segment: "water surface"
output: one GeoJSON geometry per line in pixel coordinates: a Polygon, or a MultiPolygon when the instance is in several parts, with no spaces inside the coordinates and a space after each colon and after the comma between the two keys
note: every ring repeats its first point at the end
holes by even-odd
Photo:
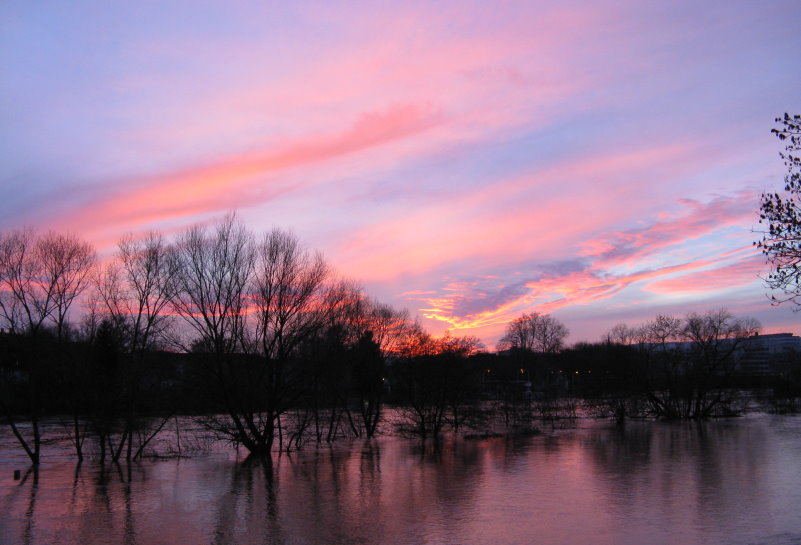
{"type": "Polygon", "coordinates": [[[51,454],[35,478],[13,481],[13,470],[26,467],[5,429],[0,437],[0,544],[312,544],[316,543],[457,544],[766,544],[801,543],[801,418],[754,415],[743,418],[697,423],[632,422],[621,431],[604,422],[584,421],[572,429],[550,431],[528,438],[448,441],[438,450],[405,439],[354,440],[277,457],[271,469],[260,464],[242,465],[230,451],[216,451],[185,459],[150,460],[102,469],[90,461],[78,466],[63,454],[51,454]]]}

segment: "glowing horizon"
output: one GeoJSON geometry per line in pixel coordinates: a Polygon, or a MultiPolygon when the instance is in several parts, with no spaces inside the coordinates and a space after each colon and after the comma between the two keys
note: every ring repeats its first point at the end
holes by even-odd
{"type": "Polygon", "coordinates": [[[793,69],[800,40],[793,24],[801,14],[798,2],[704,4],[576,1],[557,5],[536,2],[376,5],[295,3],[284,6],[239,3],[223,6],[145,2],[113,8],[99,1],[77,5],[8,3],[0,7],[0,59],[5,73],[0,91],[1,229],[27,225],[76,233],[107,252],[124,233],[158,229],[169,235],[195,223],[212,221],[233,209],[251,229],[288,228],[381,301],[411,310],[431,332],[477,335],[492,347],[507,323],[525,311],[551,312],[571,329],[570,342],[597,340],[617,322],[639,323],[665,312],[678,314],[720,308],[760,319],[766,332],[801,331],[791,307],[772,307],[759,277],[769,270],[755,248],[759,193],[782,188],[781,143],[769,133],[776,115],[801,111],[801,76],[793,69]]]}

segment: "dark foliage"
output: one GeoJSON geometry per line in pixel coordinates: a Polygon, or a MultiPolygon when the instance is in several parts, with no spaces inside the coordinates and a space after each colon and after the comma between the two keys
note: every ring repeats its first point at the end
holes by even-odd
{"type": "Polygon", "coordinates": [[[787,301],[801,305],[801,155],[801,115],[786,114],[775,120],[780,126],[771,130],[785,145],[785,152],[780,154],[787,168],[784,192],[762,193],[760,203],[760,223],[767,226],[761,239],[755,243],[762,251],[771,267],[771,271],[765,279],[767,286],[775,292],[770,297],[776,304],[787,301]]]}

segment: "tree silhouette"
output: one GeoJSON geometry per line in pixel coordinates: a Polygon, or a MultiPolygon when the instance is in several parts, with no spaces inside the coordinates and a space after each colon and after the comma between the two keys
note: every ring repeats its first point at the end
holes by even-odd
{"type": "Polygon", "coordinates": [[[117,343],[121,358],[125,359],[124,373],[119,374],[128,381],[124,388],[120,389],[120,402],[124,407],[124,425],[117,449],[111,455],[116,462],[126,446],[126,459],[130,460],[134,453],[134,433],[142,431],[141,421],[136,414],[136,407],[141,400],[140,384],[146,358],[166,329],[171,320],[167,312],[174,297],[177,265],[173,250],[159,233],[151,232],[139,239],[128,233],[119,241],[116,259],[107,264],[104,270],[98,273],[95,280],[96,298],[102,314],[110,324],[114,324],[118,338],[117,343]]]}
{"type": "Polygon", "coordinates": [[[726,381],[734,373],[735,355],[742,344],[760,328],[758,322],[750,318],[737,318],[724,309],[699,313],[690,313],[684,319],[662,314],[638,328],[637,348],[643,358],[639,370],[631,369],[634,375],[640,375],[636,381],[642,389],[642,393],[653,415],[667,419],[701,419],[728,412],[733,401],[731,389],[724,388],[726,381]]]}
{"type": "Polygon", "coordinates": [[[784,116],[775,120],[780,126],[771,130],[780,140],[786,143],[785,152],[780,154],[787,168],[784,193],[762,193],[760,204],[760,223],[768,225],[761,240],[754,243],[761,249],[772,269],[765,280],[768,287],[781,295],[772,294],[771,299],[776,303],[789,301],[801,306],[801,158],[798,154],[801,150],[801,115],[792,115],[785,113],[784,116]]]}
{"type": "Polygon", "coordinates": [[[401,408],[397,428],[402,433],[424,439],[437,438],[448,424],[457,432],[465,417],[464,411],[476,395],[480,381],[480,372],[472,372],[466,358],[477,351],[480,343],[473,337],[452,337],[448,334],[440,339],[436,339],[424,331],[420,325],[415,323],[409,327],[406,337],[399,345],[398,356],[392,367],[394,385],[401,408]]]}
{"type": "Polygon", "coordinates": [[[15,357],[20,366],[20,379],[15,387],[20,404],[16,407],[10,406],[6,400],[0,399],[0,406],[14,434],[34,465],[39,463],[42,438],[39,420],[45,401],[54,382],[54,373],[46,365],[57,358],[58,350],[45,355],[45,349],[54,344],[46,328],[51,325],[55,331],[55,343],[61,344],[66,333],[67,317],[73,303],[86,287],[89,273],[94,264],[95,254],[92,246],[71,235],[63,235],[51,232],[39,235],[32,229],[21,229],[0,234],[0,323],[12,333],[21,337],[15,357]],[[13,419],[14,413],[28,413],[31,426],[31,438],[26,438],[13,419]]]}
{"type": "Polygon", "coordinates": [[[533,313],[524,314],[509,323],[505,333],[498,343],[498,348],[502,350],[514,348],[525,351],[544,353],[556,353],[562,348],[569,331],[563,323],[548,314],[533,313]]]}

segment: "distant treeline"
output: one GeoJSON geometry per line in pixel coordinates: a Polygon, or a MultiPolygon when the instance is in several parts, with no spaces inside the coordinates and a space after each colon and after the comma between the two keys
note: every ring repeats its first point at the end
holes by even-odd
{"type": "MultiPolygon", "coordinates": [[[[197,414],[207,430],[248,450],[254,457],[269,457],[273,451],[298,449],[307,441],[331,441],[344,436],[373,437],[383,426],[423,438],[435,438],[446,430],[484,433],[502,426],[512,430],[531,429],[533,420],[570,416],[581,397],[599,412],[623,420],[628,417],[699,418],[736,412],[735,388],[754,385],[733,374],[735,350],[757,327],[721,311],[679,319],[664,316],[636,329],[617,326],[603,343],[564,349],[567,328],[550,315],[526,314],[510,323],[496,354],[485,353],[476,337],[432,337],[405,314],[368,297],[355,283],[338,277],[319,254],[305,249],[292,234],[277,229],[258,237],[230,216],[210,228],[192,227],[170,242],[158,233],[123,238],[114,260],[100,267],[90,246],[76,237],[22,230],[0,234],[0,410],[34,465],[41,459],[43,415],[59,415],[80,460],[85,456],[87,440],[102,459],[137,459],[173,414],[197,414]],[[86,308],[79,321],[70,321],[70,309],[81,296],[86,308]],[[393,404],[393,422],[383,422],[385,404],[393,404]]],[[[798,364],[793,361],[771,386],[790,398],[798,395],[798,364]]]]}

